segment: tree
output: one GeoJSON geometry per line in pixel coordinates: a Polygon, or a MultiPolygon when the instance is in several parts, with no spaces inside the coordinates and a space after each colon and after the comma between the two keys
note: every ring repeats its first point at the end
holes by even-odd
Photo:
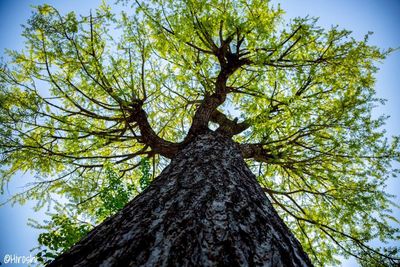
{"type": "MultiPolygon", "coordinates": [[[[399,160],[399,144],[397,136],[388,141],[382,129],[385,118],[373,119],[371,109],[383,101],[374,97],[375,62],[384,59],[390,52],[368,45],[368,34],[364,40],[354,40],[348,31],[334,27],[328,30],[319,28],[313,18],[298,18],[284,25],[281,17],[283,11],[262,0],[236,1],[164,1],[127,2],[134,12],[114,15],[109,7],[103,5],[93,14],[78,17],[73,12],[63,15],[49,5],[39,6],[25,28],[26,50],[9,52],[9,60],[1,67],[0,120],[0,142],[3,187],[17,170],[35,172],[37,179],[28,191],[14,197],[12,201],[38,200],[38,207],[55,199],[55,195],[63,195],[71,215],[56,215],[48,226],[52,234],[43,236],[41,244],[48,246],[50,256],[66,250],[89,229],[86,224],[97,224],[118,210],[136,194],[144,191],[123,209],[107,220],[57,260],[77,258],[77,249],[90,247],[109,234],[106,225],[120,225],[123,220],[141,225],[134,229],[145,229],[147,215],[156,213],[160,216],[169,210],[160,207],[174,197],[170,209],[183,216],[178,199],[186,199],[188,217],[196,220],[174,226],[168,236],[177,236],[177,231],[187,231],[187,238],[194,238],[189,225],[200,227],[201,234],[213,229],[215,237],[209,250],[222,264],[234,263],[241,265],[260,262],[264,259],[288,260],[287,264],[309,265],[307,256],[271,206],[271,202],[316,266],[337,262],[336,255],[356,256],[363,265],[396,264],[396,248],[383,250],[370,247],[368,242],[376,238],[384,241],[398,238],[398,231],[390,221],[398,222],[390,213],[391,199],[383,190],[385,179],[397,173],[390,164],[399,160]],[[221,223],[216,228],[201,228],[199,217],[211,210],[210,222],[228,221],[237,226],[229,230],[221,223]],[[240,219],[247,227],[237,246],[232,237],[237,236],[240,219]],[[173,193],[162,190],[182,181],[183,187],[173,193]],[[131,208],[144,216],[141,221],[126,214],[131,208]],[[243,162],[243,158],[256,176],[259,186],[243,162]],[[224,232],[228,238],[223,242],[215,242],[224,232]],[[223,251],[236,258],[217,257],[223,251]],[[195,180],[207,172],[207,167],[211,170],[204,180],[195,180]],[[271,233],[279,233],[273,241],[269,240],[271,233]],[[154,180],[146,190],[149,180],[154,180]]],[[[125,247],[126,251],[143,251],[142,260],[149,259],[149,244],[143,241],[139,248],[125,247]]],[[[194,245],[185,247],[190,255],[176,255],[183,263],[198,248],[194,245]]],[[[181,221],[170,214],[156,225],[181,221]]],[[[153,236],[134,236],[139,240],[155,240],[153,236]]],[[[190,243],[183,235],[173,240],[190,243]]],[[[126,233],[121,229],[116,237],[126,233]]]]}

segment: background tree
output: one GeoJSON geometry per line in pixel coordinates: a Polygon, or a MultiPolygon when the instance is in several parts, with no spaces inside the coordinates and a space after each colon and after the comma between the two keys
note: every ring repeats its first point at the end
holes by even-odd
{"type": "MultiPolygon", "coordinates": [[[[377,237],[383,240],[397,237],[398,230],[390,226],[390,198],[383,190],[384,181],[396,171],[390,169],[391,160],[398,160],[398,139],[387,142],[381,129],[385,118],[374,120],[371,116],[372,107],[382,101],[374,98],[374,62],[383,59],[389,52],[367,45],[368,37],[360,41],[352,39],[348,31],[334,28],[327,31],[316,26],[316,19],[298,18],[285,25],[281,20],[282,10],[271,8],[266,1],[233,2],[211,1],[165,1],[160,4],[147,2],[134,4],[134,14],[113,15],[105,5],[91,15],[78,17],[72,13],[62,15],[49,6],[40,6],[25,29],[26,51],[8,51],[12,59],[1,69],[1,120],[2,185],[6,183],[17,170],[33,170],[37,175],[37,182],[25,193],[14,197],[15,202],[35,198],[41,205],[52,200],[56,194],[62,195],[86,222],[97,224],[106,216],[99,213],[99,206],[108,207],[106,199],[113,199],[110,172],[118,174],[116,197],[126,202],[134,194],[125,197],[123,188],[141,190],[144,165],[151,168],[151,177],[155,177],[180,148],[192,141],[194,137],[208,127],[233,137],[269,197],[316,264],[332,263],[336,254],[351,255],[371,261],[393,261],[394,256],[369,247],[367,242],[377,237]],[[151,164],[144,164],[146,157],[151,164]]],[[[122,206],[105,208],[108,216],[122,206]]]]}

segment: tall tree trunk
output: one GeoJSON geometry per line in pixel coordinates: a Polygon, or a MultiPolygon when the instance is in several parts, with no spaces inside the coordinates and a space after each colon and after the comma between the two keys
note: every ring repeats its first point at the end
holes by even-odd
{"type": "Polygon", "coordinates": [[[237,146],[228,138],[213,132],[208,132],[198,137],[177,154],[170,164],[144,192],[127,204],[125,208],[99,225],[70,250],[57,258],[48,266],[231,266],[312,266],[311,262],[299,243],[279,217],[244,161],[237,146]]]}

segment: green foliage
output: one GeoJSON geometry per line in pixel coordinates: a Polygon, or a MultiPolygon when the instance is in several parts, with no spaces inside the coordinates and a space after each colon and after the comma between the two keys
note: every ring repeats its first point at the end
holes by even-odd
{"type": "Polygon", "coordinates": [[[62,14],[48,5],[38,7],[24,29],[25,47],[23,51],[8,51],[7,62],[0,67],[0,137],[1,191],[18,170],[35,173],[35,180],[29,190],[13,197],[12,202],[38,200],[38,208],[62,195],[71,214],[51,215],[52,221],[47,222],[48,232],[41,236],[40,244],[49,248],[42,255],[59,253],[81,237],[88,228],[76,220],[82,217],[95,224],[119,210],[138,192],[142,192],[167,163],[147,139],[151,134],[136,108],[140,104],[155,135],[166,141],[178,143],[184,139],[201,102],[214,93],[222,70],[230,62],[241,62],[241,66],[227,74],[226,85],[227,90],[226,101],[217,108],[234,122],[234,116],[251,126],[233,138],[239,144],[258,144],[265,152],[262,156],[249,159],[249,163],[279,213],[295,234],[317,266],[338,263],[337,255],[354,256],[364,262],[381,261],[388,264],[396,257],[391,251],[378,250],[368,245],[375,238],[384,241],[399,240],[398,220],[391,215],[391,208],[396,206],[384,191],[385,181],[399,172],[391,166],[399,160],[399,137],[387,137],[384,130],[385,117],[373,118],[372,109],[385,101],[375,98],[376,64],[392,52],[368,45],[369,33],[361,40],[353,39],[349,31],[336,27],[322,29],[315,18],[298,18],[285,23],[282,18],[283,11],[264,0],[231,1],[211,0],[158,1],[134,1],[131,10],[114,16],[111,8],[104,5],[88,16],[78,16],[74,13],[62,14]]]}
{"type": "Polygon", "coordinates": [[[140,170],[142,174],[141,178],[139,179],[140,189],[143,190],[146,188],[147,188],[151,181],[150,170],[150,164],[148,159],[146,158],[142,158],[142,159],[140,162],[140,170]]]}
{"type": "Polygon", "coordinates": [[[105,171],[107,179],[106,178],[106,183],[99,192],[98,199],[99,197],[99,206],[95,213],[96,216],[100,221],[108,217],[123,208],[128,201],[133,197],[136,191],[133,184],[128,184],[124,183],[115,171],[111,167],[107,167],[105,171]]]}
{"type": "Polygon", "coordinates": [[[42,225],[35,221],[31,220],[30,223],[32,227],[47,231],[40,234],[38,238],[39,247],[35,249],[40,251],[36,255],[38,261],[44,264],[48,263],[61,253],[67,250],[89,232],[93,226],[89,223],[79,220],[78,216],[70,212],[66,213],[63,206],[56,206],[56,213],[48,213],[51,221],[45,221],[43,225],[42,225]]]}
{"type": "MultiPolygon", "coordinates": [[[[104,169],[106,180],[99,188],[97,193],[90,198],[92,204],[95,203],[96,207],[87,204],[88,200],[78,201],[70,198],[67,204],[56,203],[55,211],[46,213],[51,218],[41,224],[33,220],[29,221],[31,226],[46,231],[39,235],[38,242],[40,246],[35,249],[39,251],[36,255],[39,261],[43,263],[47,263],[63,252],[67,250],[89,232],[95,224],[99,224],[105,219],[113,215],[124,207],[138,192],[135,188],[135,184],[125,182],[109,164],[104,169]]],[[[140,171],[141,175],[139,181],[141,191],[151,183],[151,178],[149,174],[150,169],[149,160],[146,158],[142,158],[140,171]]]]}

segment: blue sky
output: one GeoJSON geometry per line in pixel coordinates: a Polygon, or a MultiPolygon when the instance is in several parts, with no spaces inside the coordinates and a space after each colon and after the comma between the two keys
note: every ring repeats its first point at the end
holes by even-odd
{"type": "MultiPolygon", "coordinates": [[[[273,0],[272,3],[280,3],[282,8],[287,11],[286,17],[310,15],[320,17],[319,24],[324,27],[336,25],[353,31],[353,36],[360,39],[369,31],[373,31],[374,35],[370,39],[372,44],[383,48],[394,47],[400,47],[400,32],[397,27],[400,23],[400,0],[300,0],[273,0]]],[[[18,49],[23,47],[21,35],[22,29],[20,25],[25,23],[31,12],[30,6],[45,3],[49,3],[65,12],[72,11],[83,14],[88,14],[90,9],[95,7],[102,1],[98,0],[54,0],[50,1],[42,0],[0,0],[0,56],[5,48],[18,49]]],[[[43,212],[37,213],[32,212],[32,206],[29,202],[26,206],[0,207],[0,262],[2,262],[5,254],[17,254],[21,256],[30,254],[29,250],[36,245],[38,231],[27,226],[27,221],[30,216],[40,221],[43,217],[43,212]]],[[[388,136],[400,134],[400,124],[398,119],[400,114],[400,91],[398,87],[400,83],[400,51],[396,51],[383,63],[379,65],[380,70],[377,76],[376,90],[379,97],[388,99],[387,104],[374,110],[376,115],[386,114],[391,116],[387,122],[386,128],[388,136]]],[[[4,201],[9,195],[21,190],[21,186],[29,179],[29,174],[24,175],[20,174],[10,186],[9,192],[0,197],[0,201],[4,201]]],[[[391,179],[388,184],[387,191],[397,196],[396,201],[400,204],[400,184],[397,180],[391,179]]],[[[344,262],[343,266],[357,266],[354,260],[344,262]]],[[[400,219],[400,213],[397,209],[396,214],[400,219]]]]}

